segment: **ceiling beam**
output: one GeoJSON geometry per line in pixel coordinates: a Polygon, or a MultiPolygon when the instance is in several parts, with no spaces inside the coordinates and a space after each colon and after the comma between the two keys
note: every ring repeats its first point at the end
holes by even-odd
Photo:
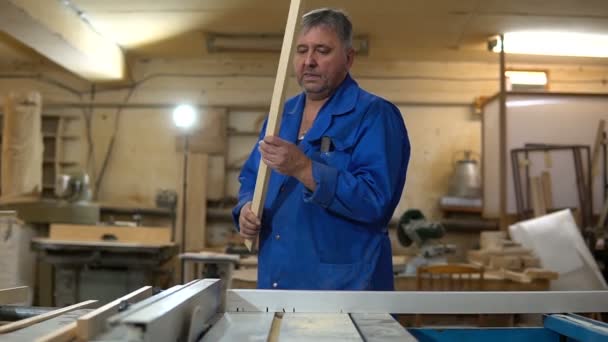
{"type": "Polygon", "coordinates": [[[60,1],[16,0],[0,0],[0,30],[7,33],[55,63],[76,74],[90,81],[117,81],[123,79],[125,74],[125,57],[120,47],[99,34],[71,8],[60,1]]]}

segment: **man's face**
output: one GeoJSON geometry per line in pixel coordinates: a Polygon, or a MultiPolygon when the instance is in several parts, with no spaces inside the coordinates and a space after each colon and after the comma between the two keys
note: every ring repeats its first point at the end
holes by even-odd
{"type": "Polygon", "coordinates": [[[296,52],[293,61],[296,75],[298,82],[310,99],[319,100],[326,98],[331,95],[344,79],[353,63],[354,53],[352,49],[346,49],[333,29],[325,26],[311,27],[308,31],[300,33],[296,43],[296,52]]]}

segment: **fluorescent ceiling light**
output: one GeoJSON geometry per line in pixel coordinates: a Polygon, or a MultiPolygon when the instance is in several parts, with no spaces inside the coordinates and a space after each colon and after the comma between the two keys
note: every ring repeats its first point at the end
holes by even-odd
{"type": "Polygon", "coordinates": [[[558,105],[562,105],[565,101],[557,99],[538,99],[534,100],[507,100],[506,105],[508,107],[527,107],[535,106],[558,105]]]}
{"type": "MultiPolygon", "coordinates": [[[[509,32],[504,34],[504,49],[506,53],[543,55],[566,56],[585,57],[608,57],[608,35],[578,33],[562,32],[540,31],[522,31],[520,32],[509,32]]],[[[499,37],[494,39],[496,43],[492,47],[492,51],[497,52],[501,51],[501,42],[499,37]]]]}
{"type": "Polygon", "coordinates": [[[509,80],[511,84],[530,85],[540,85],[545,86],[547,83],[547,73],[543,71],[525,71],[509,70],[505,72],[505,76],[510,79],[509,80]]]}
{"type": "MultiPolygon", "coordinates": [[[[280,52],[282,44],[283,36],[274,34],[233,34],[207,33],[207,47],[209,52],[280,52]]],[[[353,47],[356,53],[360,55],[367,55],[369,48],[367,37],[353,37],[353,47]]]]}

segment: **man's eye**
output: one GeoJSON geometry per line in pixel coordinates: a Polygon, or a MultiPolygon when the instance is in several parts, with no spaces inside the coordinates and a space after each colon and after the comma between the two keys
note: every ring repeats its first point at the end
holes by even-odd
{"type": "Polygon", "coordinates": [[[308,52],[307,51],[307,49],[305,48],[298,48],[297,51],[297,53],[301,53],[300,54],[308,52]]]}
{"type": "Polygon", "coordinates": [[[330,49],[324,48],[319,48],[321,49],[317,49],[317,53],[318,52],[322,54],[328,54],[330,51],[330,49]]]}

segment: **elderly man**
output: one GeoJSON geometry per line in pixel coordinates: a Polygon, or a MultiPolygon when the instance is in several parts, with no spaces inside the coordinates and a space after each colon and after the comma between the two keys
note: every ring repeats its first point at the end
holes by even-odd
{"type": "Polygon", "coordinates": [[[391,247],[386,228],[403,191],[410,153],[410,144],[402,117],[397,107],[385,100],[361,89],[349,74],[355,56],[352,46],[352,23],[342,11],[319,8],[304,15],[297,41],[293,64],[302,93],[286,101],[279,135],[264,137],[265,126],[240,175],[239,202],[232,212],[241,236],[250,240],[259,234],[259,252],[258,287],[264,289],[352,290],[393,290],[391,247]],[[266,163],[272,170],[261,220],[250,210],[259,162],[266,163]]]}

